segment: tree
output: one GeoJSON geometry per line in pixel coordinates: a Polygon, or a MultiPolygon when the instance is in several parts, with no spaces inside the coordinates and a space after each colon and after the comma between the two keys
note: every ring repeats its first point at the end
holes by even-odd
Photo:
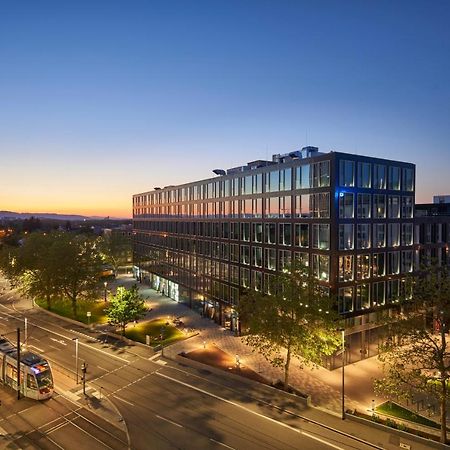
{"type": "Polygon", "coordinates": [[[431,266],[411,279],[413,288],[413,300],[403,306],[403,312],[395,319],[395,337],[389,336],[381,347],[379,358],[383,363],[384,371],[384,377],[375,381],[375,390],[380,394],[391,395],[406,399],[411,398],[418,393],[424,393],[438,401],[440,405],[441,437],[441,442],[445,443],[447,438],[446,428],[447,410],[447,400],[450,376],[450,349],[447,343],[448,323],[450,319],[450,278],[449,269],[444,267],[440,268],[431,266]]]}
{"type": "Polygon", "coordinates": [[[118,268],[122,265],[126,265],[131,257],[131,241],[125,236],[123,234],[112,231],[111,233],[103,236],[100,241],[100,248],[103,256],[106,261],[113,266],[114,273],[117,273],[118,268]]]}
{"type": "Polygon", "coordinates": [[[262,354],[274,367],[283,367],[284,373],[284,390],[288,389],[289,381],[289,372],[292,356],[300,357],[305,365],[316,365],[321,363],[324,356],[331,355],[339,345],[340,339],[337,330],[337,315],[333,311],[333,306],[329,296],[310,273],[308,268],[299,264],[293,264],[288,271],[284,271],[275,277],[274,291],[272,295],[262,293],[253,290],[242,296],[238,308],[240,319],[248,334],[242,340],[262,354]]]}
{"type": "Polygon", "coordinates": [[[87,299],[93,298],[98,294],[99,288],[99,278],[101,270],[102,260],[98,248],[98,243],[96,239],[82,235],[73,236],[69,234],[62,234],[58,242],[58,269],[56,273],[57,282],[65,296],[71,301],[74,318],[77,314],[77,301],[82,298],[87,299]]]}
{"type": "Polygon", "coordinates": [[[110,304],[106,311],[109,323],[116,326],[120,326],[123,336],[125,333],[126,325],[131,322],[137,320],[145,315],[147,310],[144,299],[139,294],[137,286],[135,284],[131,289],[127,289],[124,287],[119,287],[115,295],[111,297],[110,304]]]}
{"type": "Polygon", "coordinates": [[[4,274],[12,285],[17,286],[22,293],[31,297],[43,297],[46,301],[48,309],[51,309],[52,300],[58,290],[58,286],[55,278],[55,274],[58,270],[57,257],[55,250],[59,237],[57,234],[50,234],[34,233],[28,236],[21,247],[13,248],[4,248],[0,260],[0,266],[4,274]]]}

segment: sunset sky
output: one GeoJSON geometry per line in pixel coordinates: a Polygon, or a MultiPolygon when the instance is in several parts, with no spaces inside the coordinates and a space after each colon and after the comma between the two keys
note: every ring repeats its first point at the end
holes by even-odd
{"type": "Polygon", "coordinates": [[[274,1],[227,0],[223,1],[77,0],[72,2],[9,0],[0,2],[0,210],[27,212],[52,212],[130,217],[132,194],[171,184],[187,182],[212,176],[212,168],[227,168],[312,144],[322,151],[334,150],[412,162],[417,165],[417,202],[428,202],[434,194],[450,194],[450,3],[446,1],[274,1]]]}

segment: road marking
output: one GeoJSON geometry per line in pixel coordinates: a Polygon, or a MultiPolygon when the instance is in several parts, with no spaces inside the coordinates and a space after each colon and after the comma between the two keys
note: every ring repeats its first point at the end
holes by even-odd
{"type": "Polygon", "coordinates": [[[64,340],[60,340],[50,337],[50,341],[51,340],[65,346],[67,346],[67,344],[64,340]]]}
{"type": "Polygon", "coordinates": [[[33,348],[37,350],[38,352],[43,353],[44,353],[44,350],[34,345],[30,344],[28,344],[29,349],[30,348],[33,348]]]}
{"type": "Polygon", "coordinates": [[[147,359],[151,361],[152,361],[156,358],[160,356],[160,355],[161,354],[157,353],[152,356],[147,359]]]}
{"type": "Polygon", "coordinates": [[[106,372],[110,372],[108,370],[100,366],[96,366],[101,370],[102,370],[106,372]]]}
{"type": "Polygon", "coordinates": [[[126,403],[131,406],[135,406],[134,404],[122,398],[115,395],[113,395],[113,397],[120,401],[124,402],[125,403],[126,403]]]}
{"type": "Polygon", "coordinates": [[[344,450],[344,448],[330,443],[323,440],[303,431],[277,420],[252,410],[244,406],[209,392],[197,387],[181,381],[164,374],[158,372],[156,375],[165,378],[189,388],[197,391],[221,401],[227,403],[244,410],[250,413],[286,428],[290,429],[290,430],[300,434],[306,435],[310,438],[318,441],[326,445],[339,450],[344,450]]]}
{"type": "Polygon", "coordinates": [[[167,422],[172,424],[178,427],[183,428],[184,428],[183,425],[181,425],[175,422],[171,421],[171,420],[158,415],[156,415],[156,417],[167,422]]]}
{"type": "Polygon", "coordinates": [[[210,440],[211,441],[227,448],[233,450],[235,450],[235,448],[227,445],[227,444],[224,443],[216,440],[212,438],[209,438],[210,440]]]}

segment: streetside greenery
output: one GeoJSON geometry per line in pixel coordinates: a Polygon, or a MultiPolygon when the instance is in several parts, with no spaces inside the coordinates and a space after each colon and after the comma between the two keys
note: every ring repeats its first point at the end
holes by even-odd
{"type": "Polygon", "coordinates": [[[168,323],[166,319],[154,319],[149,321],[143,321],[138,323],[134,326],[129,326],[126,330],[125,335],[127,338],[146,344],[146,335],[150,336],[150,346],[162,345],[166,346],[167,345],[180,340],[186,339],[188,336],[174,326],[168,323]]]}
{"type": "Polygon", "coordinates": [[[102,236],[99,242],[99,248],[102,254],[103,259],[112,266],[115,274],[117,274],[119,267],[127,265],[131,258],[132,253],[131,248],[131,241],[125,236],[119,233],[112,233],[102,236]]]}
{"type": "Polygon", "coordinates": [[[136,285],[127,290],[125,287],[118,287],[115,295],[111,296],[108,308],[105,311],[108,318],[108,322],[112,325],[121,327],[122,335],[125,335],[126,327],[128,323],[138,320],[144,316],[147,311],[144,299],[139,294],[137,286],[136,285]]]}
{"type": "Polygon", "coordinates": [[[274,367],[282,367],[284,371],[284,389],[287,390],[289,385],[289,373],[292,357],[299,357],[304,365],[317,366],[322,362],[324,357],[333,354],[341,342],[340,335],[338,331],[338,318],[329,295],[312,275],[309,268],[295,261],[289,268],[275,276],[271,294],[267,294],[253,290],[249,291],[241,297],[238,308],[239,315],[244,333],[243,341],[262,354],[274,367]]]}
{"type": "Polygon", "coordinates": [[[52,301],[63,298],[70,302],[72,308],[73,316],[77,317],[77,305],[79,300],[92,300],[98,296],[100,285],[99,275],[101,271],[102,260],[98,248],[97,238],[81,234],[76,235],[56,231],[49,233],[43,233],[35,232],[28,235],[23,239],[21,245],[16,247],[4,245],[0,253],[0,269],[13,286],[17,287],[23,294],[38,299],[45,299],[48,309],[52,309],[52,301]]]}
{"type": "Polygon", "coordinates": [[[410,279],[413,290],[413,296],[412,300],[403,304],[401,313],[395,320],[395,336],[389,335],[381,347],[379,358],[383,362],[384,372],[384,377],[375,381],[375,389],[378,394],[391,396],[404,399],[410,399],[419,393],[424,394],[438,402],[440,406],[441,442],[446,444],[447,438],[446,420],[447,416],[447,405],[450,380],[450,349],[447,343],[448,323],[450,319],[450,276],[448,267],[436,267],[430,265],[410,279]]]}

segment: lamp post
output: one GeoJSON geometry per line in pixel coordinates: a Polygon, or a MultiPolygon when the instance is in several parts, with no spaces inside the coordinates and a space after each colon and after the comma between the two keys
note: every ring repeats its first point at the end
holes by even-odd
{"type": "Polygon", "coordinates": [[[78,338],[74,338],[71,340],[75,341],[75,350],[76,368],[76,383],[78,386],[78,351],[79,343],[78,338]]]}
{"type": "Polygon", "coordinates": [[[343,329],[341,330],[342,336],[342,385],[341,412],[342,420],[345,420],[345,396],[344,398],[345,392],[345,350],[345,330],[343,329]]]}
{"type": "Polygon", "coordinates": [[[24,319],[24,338],[25,336],[24,344],[24,348],[27,344],[28,334],[27,330],[27,326],[28,322],[26,316],[24,319]]]}
{"type": "Polygon", "coordinates": [[[104,284],[104,300],[106,303],[107,299],[107,281],[105,281],[104,284]]]}

